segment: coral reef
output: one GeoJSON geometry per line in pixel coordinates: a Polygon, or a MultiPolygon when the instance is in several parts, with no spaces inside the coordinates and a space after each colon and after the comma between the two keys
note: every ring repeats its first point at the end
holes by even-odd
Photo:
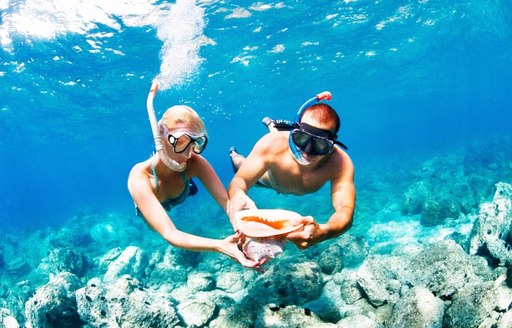
{"type": "MultiPolygon", "coordinates": [[[[430,159],[417,165],[408,163],[401,166],[383,163],[361,178],[354,226],[346,234],[302,251],[291,244],[281,255],[265,265],[263,273],[243,268],[223,255],[189,252],[167,245],[144,226],[143,222],[124,213],[94,214],[71,219],[68,225],[55,231],[47,230],[24,235],[0,235],[0,327],[241,327],[351,327],[374,328],[401,327],[512,327],[512,161],[504,154],[487,154],[482,147],[474,146],[474,155],[461,152],[430,159]]],[[[264,189],[259,197],[276,206],[306,213],[318,210],[315,220],[327,220],[332,209],[321,193],[304,196],[307,201],[295,202],[292,197],[279,200],[264,189]]],[[[207,232],[214,236],[225,236],[232,232],[227,225],[207,232]]],[[[206,202],[196,209],[202,217],[212,215],[210,203],[206,202]]],[[[181,209],[184,223],[193,222],[197,213],[181,209]]]]}

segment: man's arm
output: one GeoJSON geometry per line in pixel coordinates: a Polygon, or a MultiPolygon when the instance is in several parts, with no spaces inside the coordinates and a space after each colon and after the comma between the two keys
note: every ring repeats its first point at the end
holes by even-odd
{"type": "Polygon", "coordinates": [[[301,223],[304,224],[304,230],[302,231],[291,233],[287,236],[288,240],[296,244],[299,248],[304,249],[328,239],[334,238],[340,235],[350,229],[352,222],[355,205],[356,194],[354,182],[354,170],[353,165],[349,157],[346,157],[342,164],[343,169],[338,176],[331,181],[331,195],[333,207],[335,211],[331,216],[326,224],[318,224],[311,216],[303,217],[301,223]]]}
{"type": "Polygon", "coordinates": [[[256,208],[254,202],[248,197],[247,193],[248,191],[268,169],[266,162],[266,156],[269,152],[269,147],[270,143],[266,140],[268,135],[266,135],[257,142],[249,155],[244,161],[233,178],[228,188],[229,201],[228,210],[228,214],[233,225],[236,228],[234,224],[234,214],[240,210],[250,208],[248,209],[256,208]]]}

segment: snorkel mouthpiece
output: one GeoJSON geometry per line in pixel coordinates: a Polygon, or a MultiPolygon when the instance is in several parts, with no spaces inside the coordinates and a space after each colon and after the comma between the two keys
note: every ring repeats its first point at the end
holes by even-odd
{"type": "Polygon", "coordinates": [[[158,81],[154,80],[152,84],[148,95],[146,105],[147,105],[148,117],[150,121],[153,136],[155,144],[155,149],[163,163],[170,169],[177,172],[183,172],[186,168],[186,163],[179,163],[171,158],[167,155],[164,147],[163,147],[161,135],[157,119],[155,114],[153,102],[155,96],[158,89],[158,81]]]}
{"type": "Polygon", "coordinates": [[[303,155],[302,151],[297,147],[293,141],[291,132],[289,135],[288,141],[289,143],[289,147],[293,155],[293,157],[300,165],[305,166],[312,164],[312,162],[308,161],[303,155]]]}

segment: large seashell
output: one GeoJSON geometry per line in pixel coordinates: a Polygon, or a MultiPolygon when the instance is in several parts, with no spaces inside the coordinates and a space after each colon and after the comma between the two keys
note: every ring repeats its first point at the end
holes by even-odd
{"type": "Polygon", "coordinates": [[[257,209],[255,210],[241,210],[235,214],[235,221],[238,228],[243,234],[249,237],[258,238],[277,236],[287,234],[302,228],[304,224],[295,224],[295,222],[303,216],[293,211],[277,209],[257,209]]]}

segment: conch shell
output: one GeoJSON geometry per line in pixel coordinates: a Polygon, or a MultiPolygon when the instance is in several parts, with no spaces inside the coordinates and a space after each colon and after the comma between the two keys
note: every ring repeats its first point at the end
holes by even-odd
{"type": "Polygon", "coordinates": [[[286,234],[302,229],[303,225],[295,223],[302,215],[292,211],[275,209],[259,209],[257,210],[244,210],[240,211],[235,214],[235,221],[238,228],[245,237],[242,247],[242,250],[247,257],[253,260],[264,263],[282,253],[286,240],[286,234]]]}

